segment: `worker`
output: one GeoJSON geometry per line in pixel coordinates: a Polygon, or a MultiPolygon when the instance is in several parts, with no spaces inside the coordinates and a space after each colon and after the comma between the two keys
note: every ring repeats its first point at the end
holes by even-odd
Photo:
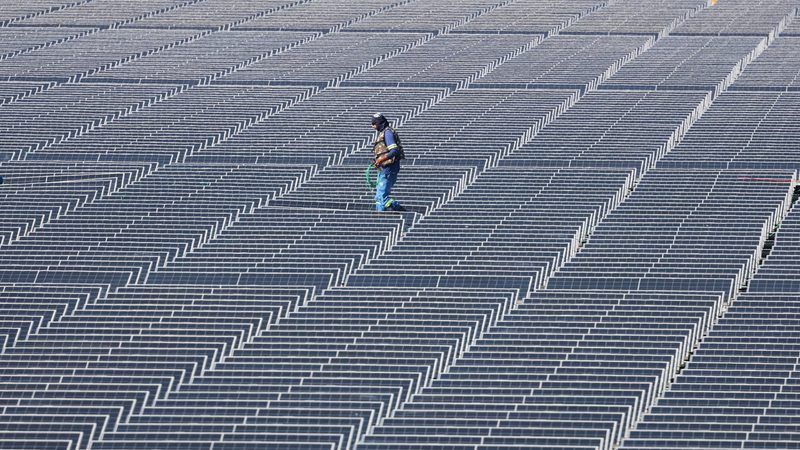
{"type": "Polygon", "coordinates": [[[379,112],[372,116],[371,125],[378,134],[373,143],[374,167],[379,170],[376,187],[375,206],[377,211],[391,210],[400,212],[405,210],[398,202],[390,197],[391,190],[397,179],[400,168],[400,160],[404,158],[403,148],[397,133],[390,125],[385,116],[379,112]]]}

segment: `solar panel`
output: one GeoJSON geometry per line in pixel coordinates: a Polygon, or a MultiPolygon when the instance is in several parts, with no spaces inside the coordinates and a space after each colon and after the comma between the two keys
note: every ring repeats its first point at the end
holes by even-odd
{"type": "Polygon", "coordinates": [[[795,6],[792,1],[780,0],[766,0],[753,3],[741,0],[736,0],[724,3],[717,3],[688,18],[673,30],[673,34],[702,35],[723,35],[742,36],[755,35],[766,36],[784,28],[794,14],[795,6]]]}
{"type": "MultiPolygon", "coordinates": [[[[240,130],[265,119],[291,104],[307,97],[312,91],[305,88],[279,88],[260,87],[198,86],[186,91],[184,96],[162,95],[152,107],[136,111],[93,133],[83,133],[36,152],[35,158],[50,160],[76,159],[80,160],[153,162],[162,164],[181,160],[207,147],[224,141],[240,130]],[[211,120],[215,127],[207,126],[211,120]],[[205,106],[208,101],[211,107],[205,106]]],[[[180,88],[144,84],[142,89],[146,91],[167,90],[177,94],[180,88]]],[[[102,85],[91,89],[100,89],[102,85]]],[[[85,86],[96,86],[92,83],[85,86]]]]}
{"type": "Polygon", "coordinates": [[[45,47],[29,52],[22,53],[12,58],[4,60],[0,68],[0,76],[13,80],[40,80],[67,81],[91,74],[104,67],[113,66],[149,53],[163,49],[199,37],[202,33],[191,30],[156,30],[150,31],[118,29],[114,30],[104,30],[88,34],[80,39],[71,39],[58,44],[45,47]],[[97,51],[98,46],[104,50],[97,51]]]}
{"type": "Polygon", "coordinates": [[[452,33],[438,36],[421,45],[379,64],[373,68],[355,76],[342,85],[369,86],[432,86],[439,85],[453,87],[459,87],[476,79],[506,59],[527,50],[539,42],[542,36],[521,34],[499,35],[465,34],[452,33]]]}
{"type": "Polygon", "coordinates": [[[797,282],[796,142],[795,49],[796,5],[788,0],[706,2],[702,1],[403,1],[279,0],[264,2],[188,0],[37,2],[4,7],[0,20],[0,115],[4,139],[0,147],[0,312],[0,448],[384,449],[567,448],[791,448],[796,440],[797,282]],[[407,209],[403,212],[375,212],[364,170],[373,159],[369,115],[384,112],[402,136],[407,155],[393,193],[407,209]]]}
{"type": "Polygon", "coordinates": [[[544,41],[529,51],[509,60],[476,82],[473,87],[547,87],[551,88],[566,87],[578,87],[585,90],[593,89],[607,77],[606,72],[614,70],[654,44],[652,36],[623,35],[619,36],[587,35],[589,36],[560,34],[544,41]]]}
{"type": "Polygon", "coordinates": [[[559,31],[605,6],[602,2],[591,0],[577,2],[551,2],[523,1],[504,4],[498,8],[481,15],[454,29],[454,33],[496,34],[551,34],[559,31]]]}
{"type": "Polygon", "coordinates": [[[375,15],[389,10],[399,5],[395,0],[368,0],[346,1],[333,1],[299,2],[295,6],[279,10],[243,23],[233,28],[237,30],[277,30],[281,31],[294,30],[330,32],[339,30],[375,15]]]}
{"type": "Polygon", "coordinates": [[[607,4],[563,30],[567,34],[645,34],[664,35],[673,31],[675,27],[700,11],[707,6],[706,2],[693,0],[652,3],[646,3],[627,0],[607,4]]]}
{"type": "Polygon", "coordinates": [[[3,106],[0,114],[3,118],[4,128],[11,136],[0,144],[4,160],[12,159],[20,159],[29,152],[34,151],[76,136],[94,127],[145,107],[167,97],[177,94],[181,89],[168,86],[154,86],[102,85],[93,86],[79,85],[63,85],[49,89],[38,95],[29,97],[3,106]],[[53,108],[53,104],[61,104],[63,108],[53,108]]]}
{"type": "Polygon", "coordinates": [[[256,3],[246,2],[237,3],[234,9],[229,3],[221,0],[209,0],[205,1],[185,1],[177,8],[171,8],[158,14],[154,14],[127,26],[129,27],[157,29],[161,28],[166,29],[177,26],[188,29],[207,29],[218,30],[223,29],[265,16],[283,9],[297,5],[304,2],[295,0],[269,0],[256,3]]]}
{"type": "Polygon", "coordinates": [[[36,26],[71,27],[82,26],[107,27],[117,26],[159,14],[194,3],[192,0],[149,0],[134,3],[116,0],[118,1],[88,2],[75,2],[74,6],[53,11],[43,15],[38,15],[16,23],[17,25],[36,26]]]}
{"type": "Polygon", "coordinates": [[[780,35],[760,57],[748,67],[731,87],[731,90],[791,90],[796,91],[798,87],[796,79],[799,72],[795,66],[786,63],[796,57],[797,47],[797,40],[800,35],[787,32],[780,35]]]}
{"type": "Polygon", "coordinates": [[[505,2],[497,0],[469,0],[456,5],[444,0],[433,0],[422,3],[416,2],[399,4],[385,11],[346,27],[345,31],[415,32],[436,33],[447,31],[464,24],[505,4],[505,2]]]}
{"type": "Polygon", "coordinates": [[[2,47],[0,47],[0,61],[22,54],[61,43],[73,39],[95,32],[96,30],[90,28],[62,29],[54,29],[50,30],[46,29],[22,27],[7,27],[0,30],[0,36],[2,36],[2,47]]]}
{"type": "Polygon", "coordinates": [[[554,167],[601,167],[605,170],[628,168],[641,172],[647,170],[668,153],[697,114],[699,105],[703,105],[708,97],[708,93],[698,92],[664,93],[645,91],[602,90],[586,94],[581,100],[535,136],[532,140],[513,152],[499,164],[509,166],[554,167]]]}
{"type": "Polygon", "coordinates": [[[737,67],[745,65],[752,59],[759,48],[765,46],[766,38],[756,37],[732,37],[686,36],[679,35],[664,37],[654,46],[634,61],[628,64],[603,84],[604,88],[633,86],[653,89],[700,90],[710,91],[724,89],[730,82],[730,75],[737,67]]]}
{"type": "Polygon", "coordinates": [[[175,46],[88,77],[92,81],[100,81],[157,82],[183,84],[195,84],[206,83],[254,62],[269,58],[293,47],[304,43],[317,36],[312,33],[295,33],[222,31],[206,35],[182,45],[175,46]]]}
{"type": "Polygon", "coordinates": [[[35,0],[22,4],[14,4],[4,5],[2,16],[0,16],[0,26],[4,27],[12,23],[18,22],[25,19],[43,14],[55,12],[59,10],[76,6],[84,2],[73,0],[71,1],[67,0],[35,0]]]}
{"type": "MultiPolygon", "coordinates": [[[[698,122],[696,128],[658,165],[665,167],[709,166],[748,169],[794,170],[796,163],[789,142],[797,132],[794,123],[788,120],[797,108],[798,96],[793,92],[745,92],[736,90],[724,93],[698,122]],[[772,133],[772,129],[779,129],[781,133],[772,133]]],[[[766,181],[743,175],[743,182],[748,181],[751,186],[770,184],[769,179],[781,180],[781,177],[764,177],[766,181]]]]}

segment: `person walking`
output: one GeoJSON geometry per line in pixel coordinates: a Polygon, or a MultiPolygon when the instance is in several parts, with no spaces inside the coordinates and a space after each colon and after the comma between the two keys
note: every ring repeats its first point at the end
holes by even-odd
{"type": "Polygon", "coordinates": [[[389,122],[383,114],[377,113],[372,116],[371,126],[378,133],[376,138],[373,142],[374,167],[379,170],[376,187],[375,200],[375,211],[383,211],[387,210],[400,211],[405,210],[396,199],[391,198],[391,190],[395,183],[400,170],[400,160],[404,159],[403,148],[396,130],[390,126],[389,122]]]}

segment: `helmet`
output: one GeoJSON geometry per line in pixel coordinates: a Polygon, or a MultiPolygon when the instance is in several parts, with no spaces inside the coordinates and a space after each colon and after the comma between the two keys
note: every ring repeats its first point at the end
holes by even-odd
{"type": "Polygon", "coordinates": [[[372,116],[371,123],[371,124],[376,126],[379,131],[382,131],[387,125],[388,127],[388,121],[382,113],[376,113],[372,116]]]}

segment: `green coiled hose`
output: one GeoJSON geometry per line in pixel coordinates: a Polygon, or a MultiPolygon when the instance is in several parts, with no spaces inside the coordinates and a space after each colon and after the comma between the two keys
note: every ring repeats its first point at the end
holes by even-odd
{"type": "Polygon", "coordinates": [[[377,183],[372,181],[371,177],[370,176],[370,171],[375,167],[371,164],[369,165],[368,165],[364,173],[366,184],[369,190],[375,189],[377,183]]]}

